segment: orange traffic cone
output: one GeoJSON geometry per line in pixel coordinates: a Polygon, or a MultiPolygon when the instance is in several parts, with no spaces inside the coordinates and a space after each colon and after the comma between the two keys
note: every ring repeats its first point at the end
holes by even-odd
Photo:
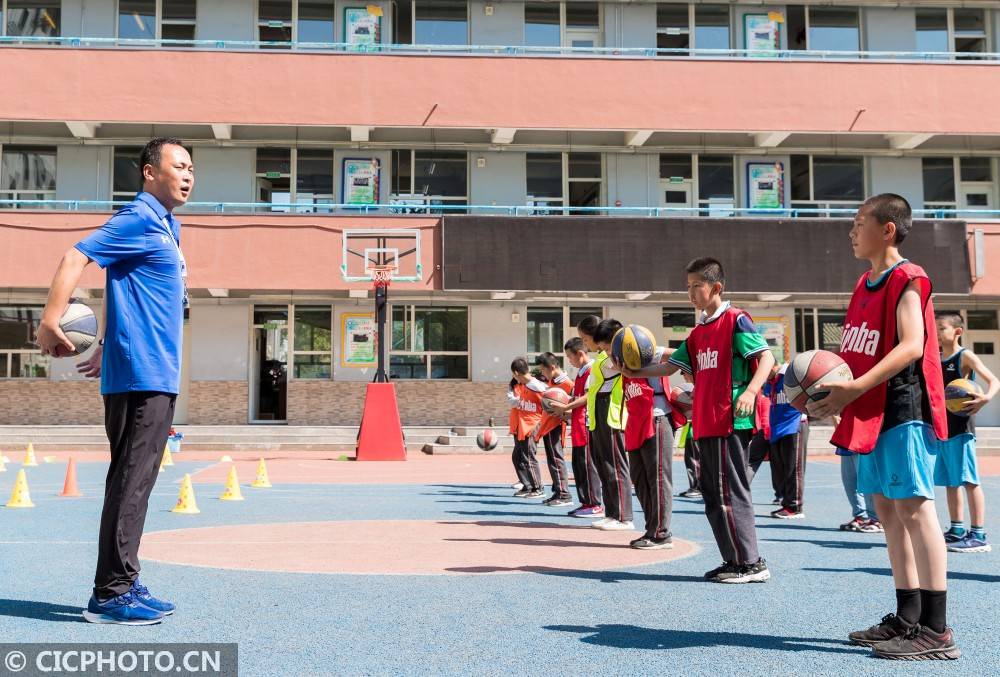
{"type": "Polygon", "coordinates": [[[65,497],[79,497],[83,496],[79,489],[77,481],[76,463],[74,457],[70,457],[68,464],[63,490],[58,496],[65,497]]]}
{"type": "Polygon", "coordinates": [[[272,486],[269,480],[266,465],[264,459],[261,458],[258,465],[256,477],[251,486],[255,488],[270,488],[272,486]]]}
{"type": "Polygon", "coordinates": [[[240,501],[244,500],[240,489],[236,467],[231,465],[224,492],[219,498],[225,501],[240,501]]]}
{"type": "Polygon", "coordinates": [[[189,474],[185,474],[180,490],[177,504],[171,511],[175,513],[190,514],[201,513],[197,506],[192,484],[189,474]]]}
{"type": "Polygon", "coordinates": [[[35,507],[30,497],[25,471],[22,468],[18,473],[12,493],[9,501],[5,506],[9,508],[30,508],[35,507]]]}

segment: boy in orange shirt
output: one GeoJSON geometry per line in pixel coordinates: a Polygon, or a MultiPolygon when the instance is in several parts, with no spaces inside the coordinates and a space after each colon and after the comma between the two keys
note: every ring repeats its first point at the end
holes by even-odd
{"type": "Polygon", "coordinates": [[[530,375],[527,360],[521,356],[512,361],[511,368],[513,379],[507,396],[511,405],[510,420],[510,432],[515,437],[512,461],[519,480],[524,487],[513,495],[522,498],[538,498],[544,496],[538,464],[536,458],[536,446],[533,434],[542,419],[541,394],[544,390],[544,386],[530,375]]]}
{"type": "MultiPolygon", "coordinates": [[[[568,473],[563,451],[566,427],[566,420],[561,416],[543,411],[535,440],[543,440],[548,468],[552,484],[552,495],[542,503],[552,507],[559,507],[571,505],[573,501],[568,489],[568,473]]],[[[558,388],[570,395],[573,390],[574,381],[562,370],[560,361],[553,353],[547,352],[536,356],[536,362],[548,383],[548,388],[558,388]]]]}

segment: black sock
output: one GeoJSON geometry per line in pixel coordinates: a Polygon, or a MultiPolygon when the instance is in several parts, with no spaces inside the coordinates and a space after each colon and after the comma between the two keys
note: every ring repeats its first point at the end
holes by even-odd
{"type": "Polygon", "coordinates": [[[921,595],[922,591],[918,589],[896,589],[897,607],[896,615],[910,625],[917,623],[921,617],[922,599],[921,595]]]}
{"type": "Polygon", "coordinates": [[[924,590],[919,591],[921,608],[919,621],[921,625],[929,628],[935,632],[940,633],[944,631],[946,627],[946,600],[947,590],[938,591],[924,590]]]}

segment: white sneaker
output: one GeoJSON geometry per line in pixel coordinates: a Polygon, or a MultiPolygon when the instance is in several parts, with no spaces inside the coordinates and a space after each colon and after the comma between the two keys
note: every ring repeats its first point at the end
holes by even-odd
{"type": "Polygon", "coordinates": [[[606,523],[616,521],[606,517],[591,523],[591,526],[595,528],[602,529],[606,523]]]}
{"type": "Polygon", "coordinates": [[[523,489],[525,487],[524,486],[521,482],[517,482],[513,484],[512,483],[511,488],[518,491],[523,489]]]}
{"type": "Polygon", "coordinates": [[[615,520],[609,520],[607,523],[599,527],[601,530],[612,531],[619,531],[634,530],[635,528],[633,522],[622,522],[615,520]]]}

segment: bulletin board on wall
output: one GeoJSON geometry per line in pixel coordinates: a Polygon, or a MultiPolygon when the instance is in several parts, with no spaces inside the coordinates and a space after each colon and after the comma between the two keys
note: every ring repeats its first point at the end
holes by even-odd
{"type": "Polygon", "coordinates": [[[381,25],[382,9],[376,5],[370,5],[365,7],[349,7],[344,9],[343,36],[343,41],[353,49],[363,51],[381,43],[381,25]]]}
{"type": "Polygon", "coordinates": [[[751,56],[758,55],[763,56],[767,53],[779,50],[781,45],[780,26],[783,21],[783,15],[779,13],[766,13],[744,14],[744,49],[748,51],[751,56]]]}
{"type": "Polygon", "coordinates": [[[380,161],[376,158],[345,158],[342,163],[341,204],[362,206],[377,204],[379,200],[380,186],[380,161]]]}
{"type": "Polygon", "coordinates": [[[755,317],[754,322],[759,333],[763,335],[778,365],[789,361],[791,357],[790,345],[791,339],[791,330],[790,321],[787,316],[774,316],[770,317],[755,317]]]}
{"type": "Polygon", "coordinates": [[[373,313],[343,313],[341,317],[341,341],[340,366],[345,367],[365,368],[377,365],[377,334],[375,324],[375,318],[373,313]]]}
{"type": "Polygon", "coordinates": [[[746,168],[746,184],[747,206],[752,209],[781,209],[785,207],[784,166],[783,162],[748,162],[746,168]]]}

